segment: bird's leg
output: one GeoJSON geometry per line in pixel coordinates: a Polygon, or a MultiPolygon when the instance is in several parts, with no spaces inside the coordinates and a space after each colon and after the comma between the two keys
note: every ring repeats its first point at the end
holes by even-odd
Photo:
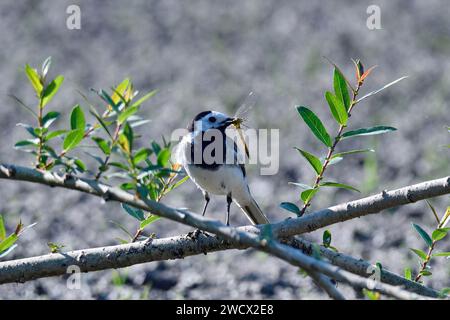
{"type": "Polygon", "coordinates": [[[231,193],[227,195],[227,214],[226,225],[229,226],[230,212],[230,208],[232,201],[231,193]]]}
{"type": "Polygon", "coordinates": [[[204,191],[203,193],[205,201],[205,204],[203,209],[202,216],[205,216],[206,210],[209,203],[210,199],[208,192],[204,191]]]}

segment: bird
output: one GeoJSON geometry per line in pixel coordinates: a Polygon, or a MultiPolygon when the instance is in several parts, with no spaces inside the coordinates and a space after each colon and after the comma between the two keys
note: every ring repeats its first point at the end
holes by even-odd
{"type": "Polygon", "coordinates": [[[181,164],[189,177],[203,193],[205,202],[202,213],[204,217],[210,200],[210,194],[226,196],[227,206],[226,225],[229,226],[230,218],[230,206],[233,201],[243,211],[252,224],[269,224],[268,220],[251,194],[247,181],[246,172],[242,155],[234,140],[227,136],[225,130],[231,125],[237,123],[238,118],[230,117],[221,112],[208,110],[198,113],[188,126],[188,132],[182,138],[177,147],[176,156],[177,162],[181,164]],[[212,149],[210,154],[205,151],[212,149]]]}

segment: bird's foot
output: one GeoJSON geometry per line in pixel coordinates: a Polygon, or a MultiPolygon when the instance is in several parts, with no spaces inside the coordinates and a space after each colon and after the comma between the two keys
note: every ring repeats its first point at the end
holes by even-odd
{"type": "Polygon", "coordinates": [[[195,229],[197,230],[192,231],[187,234],[187,238],[188,237],[192,239],[197,239],[200,235],[209,236],[207,237],[211,236],[206,232],[202,230],[199,229],[195,229]]]}

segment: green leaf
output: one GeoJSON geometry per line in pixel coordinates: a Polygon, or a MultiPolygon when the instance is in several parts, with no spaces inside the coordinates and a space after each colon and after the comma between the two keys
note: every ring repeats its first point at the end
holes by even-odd
{"type": "Polygon", "coordinates": [[[412,281],[412,272],[411,268],[407,267],[409,268],[405,268],[404,271],[404,277],[408,280],[412,281]]]}
{"type": "Polygon", "coordinates": [[[14,146],[14,148],[19,149],[28,146],[38,146],[38,139],[27,139],[29,140],[24,140],[17,142],[14,146]]]}
{"type": "Polygon", "coordinates": [[[324,126],[320,120],[312,111],[307,108],[303,106],[297,106],[297,110],[302,118],[311,130],[316,137],[321,141],[328,147],[332,147],[332,141],[329,135],[324,126]]]}
{"type": "Polygon", "coordinates": [[[174,184],[170,187],[170,190],[173,190],[179,187],[180,186],[189,179],[189,175],[188,177],[187,175],[181,179],[174,184]]]}
{"type": "Polygon", "coordinates": [[[141,220],[140,227],[142,229],[143,229],[147,226],[160,219],[161,217],[154,215],[150,215],[149,217],[142,221],[141,220]]]}
{"type": "Polygon", "coordinates": [[[418,225],[413,223],[412,225],[422,238],[424,240],[428,247],[431,247],[432,245],[432,240],[426,231],[418,225]]]}
{"type": "Polygon", "coordinates": [[[314,169],[318,175],[319,174],[321,173],[323,168],[320,159],[314,155],[306,151],[296,148],[300,153],[309,163],[314,169]]]}
{"type": "Polygon", "coordinates": [[[349,185],[344,184],[340,183],[332,182],[324,182],[320,184],[320,186],[329,187],[333,187],[346,189],[358,192],[360,192],[361,191],[349,185]]]}
{"type": "Polygon", "coordinates": [[[86,126],[85,116],[83,111],[81,107],[78,104],[72,109],[70,117],[71,129],[73,130],[80,129],[84,131],[86,126]]]}
{"type": "Polygon", "coordinates": [[[317,192],[318,192],[319,188],[314,188],[316,189],[312,189],[306,190],[301,193],[301,197],[302,201],[306,203],[310,201],[317,192]]]}
{"type": "Polygon", "coordinates": [[[84,134],[84,130],[80,129],[70,130],[69,132],[66,136],[63,143],[63,148],[65,152],[66,152],[74,148],[83,140],[84,134]]]}
{"type": "Polygon", "coordinates": [[[38,116],[34,111],[21,100],[17,97],[12,94],[8,94],[8,96],[16,101],[19,105],[20,106],[30,113],[37,121],[39,117],[38,116]]]}
{"type": "Polygon", "coordinates": [[[97,137],[92,137],[91,139],[93,140],[105,155],[110,155],[111,153],[111,149],[107,141],[106,142],[103,138],[97,137]]]}
{"type": "Polygon", "coordinates": [[[68,130],[58,130],[51,132],[45,137],[45,141],[50,141],[50,140],[55,138],[68,132],[66,131],[68,130]]]}
{"type": "Polygon", "coordinates": [[[450,257],[450,252],[439,252],[432,255],[434,257],[450,257]]]}
{"type": "Polygon", "coordinates": [[[0,215],[0,241],[3,241],[6,237],[6,229],[4,223],[3,215],[0,215]]]}
{"type": "Polygon", "coordinates": [[[423,276],[431,276],[432,274],[432,272],[428,270],[423,270],[419,273],[423,276]]]}
{"type": "Polygon", "coordinates": [[[134,156],[133,159],[133,163],[136,165],[148,158],[151,155],[152,151],[151,149],[147,148],[143,148],[139,150],[138,150],[134,156]]]}
{"type": "Polygon", "coordinates": [[[2,241],[0,243],[0,254],[11,247],[17,240],[18,239],[18,235],[15,233],[13,233],[10,235],[2,241]]]}
{"type": "Polygon", "coordinates": [[[442,240],[447,234],[448,231],[445,229],[437,229],[433,231],[432,235],[432,239],[436,241],[442,240]]]}
{"type": "Polygon", "coordinates": [[[351,103],[347,85],[346,81],[344,77],[340,71],[336,68],[335,68],[334,72],[334,76],[333,83],[336,97],[341,101],[346,111],[349,109],[351,103]]]}
{"type": "Polygon", "coordinates": [[[385,133],[398,130],[396,128],[387,126],[374,126],[376,127],[367,128],[363,128],[346,132],[342,135],[342,139],[345,139],[354,136],[361,136],[376,135],[385,133]]]}
{"type": "Polygon", "coordinates": [[[142,97],[131,106],[133,107],[137,107],[139,106],[144,102],[155,95],[157,92],[157,90],[153,90],[142,97]]]}
{"type": "Polygon", "coordinates": [[[432,212],[438,224],[440,224],[440,220],[437,213],[435,209],[432,205],[428,200],[425,200],[432,212]]]}
{"type": "Polygon", "coordinates": [[[59,117],[60,113],[59,113],[55,111],[50,111],[43,117],[42,122],[42,123],[45,128],[49,128],[52,123],[59,117]]]}
{"type": "Polygon", "coordinates": [[[347,124],[348,116],[347,111],[342,102],[339,98],[332,94],[332,93],[328,91],[325,93],[325,97],[327,101],[330,108],[330,110],[333,116],[338,123],[338,124],[345,125],[347,124]]]}
{"type": "Polygon", "coordinates": [[[423,260],[425,260],[427,258],[427,254],[421,250],[419,249],[410,248],[411,252],[412,251],[423,260]]]}
{"type": "Polygon", "coordinates": [[[80,172],[85,172],[87,169],[87,167],[82,160],[78,159],[75,159],[74,162],[77,168],[80,172]]]}
{"type": "Polygon", "coordinates": [[[25,72],[29,80],[35,91],[37,96],[40,97],[43,89],[43,86],[41,82],[40,77],[35,69],[31,68],[27,63],[25,66],[25,72]]]}
{"type": "Polygon", "coordinates": [[[51,56],[47,57],[49,58],[46,58],[42,65],[41,72],[42,70],[42,76],[45,78],[47,76],[49,69],[51,65],[51,56]]]}
{"type": "Polygon", "coordinates": [[[123,111],[118,117],[118,122],[119,124],[123,124],[129,117],[136,113],[139,109],[137,106],[131,106],[123,111]]]}
{"type": "Polygon", "coordinates": [[[43,91],[42,96],[42,107],[44,107],[53,97],[58,91],[60,87],[64,80],[64,76],[58,75],[55,79],[51,81],[43,91]]]}
{"type": "Polygon", "coordinates": [[[140,221],[144,221],[145,219],[145,218],[143,210],[134,208],[126,204],[124,204],[122,203],[121,205],[125,212],[126,212],[133,217],[140,221]]]}
{"type": "Polygon", "coordinates": [[[120,95],[124,96],[123,95],[130,85],[130,80],[129,78],[125,78],[116,88],[114,91],[115,91],[111,97],[111,98],[116,105],[120,100],[121,100],[120,95]]]}
{"type": "Polygon", "coordinates": [[[171,154],[169,149],[165,148],[160,151],[157,157],[157,161],[158,165],[162,167],[166,167],[170,158],[171,154]]]}
{"type": "Polygon", "coordinates": [[[289,202],[282,202],[280,205],[280,207],[286,210],[295,214],[299,217],[301,216],[301,211],[298,206],[293,203],[289,202]]]}
{"type": "Polygon", "coordinates": [[[332,238],[331,232],[329,230],[325,230],[323,234],[323,246],[327,248],[330,246],[332,238]]]}
{"type": "Polygon", "coordinates": [[[338,153],[334,154],[331,159],[337,158],[341,158],[347,155],[355,154],[360,153],[371,152],[375,152],[375,150],[373,149],[355,149],[357,150],[352,150],[338,153]]]}

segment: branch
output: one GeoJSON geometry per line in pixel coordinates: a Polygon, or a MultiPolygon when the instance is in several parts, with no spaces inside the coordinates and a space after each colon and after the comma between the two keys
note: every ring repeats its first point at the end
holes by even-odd
{"type": "MultiPolygon", "coordinates": [[[[241,244],[235,244],[204,233],[190,233],[186,235],[160,239],[149,239],[141,242],[66,252],[62,253],[54,253],[41,256],[0,262],[0,284],[28,281],[46,277],[66,275],[68,266],[75,265],[79,267],[81,272],[88,272],[128,267],[137,264],[164,260],[181,259],[189,256],[231,249],[247,249],[248,246],[241,244]]],[[[359,259],[321,247],[321,254],[333,264],[347,271],[366,277],[368,268],[372,266],[369,262],[359,259]]],[[[432,289],[399,276],[383,268],[380,281],[396,286],[402,286],[409,291],[431,297],[438,297],[438,292],[432,289]]],[[[312,253],[312,243],[298,237],[288,243],[308,254],[312,253]]]]}
{"type": "MultiPolygon", "coordinates": [[[[330,265],[307,256],[291,247],[270,241],[261,240],[257,235],[233,228],[226,227],[219,222],[207,219],[195,214],[186,211],[178,210],[150,200],[138,200],[132,195],[124,191],[104,185],[92,180],[82,179],[71,176],[60,176],[56,174],[22,167],[7,165],[1,165],[0,170],[0,178],[35,182],[77,190],[103,197],[106,200],[114,200],[126,203],[164,217],[223,236],[231,242],[250,246],[270,253],[310,272],[320,272],[356,287],[364,287],[363,283],[365,279],[340,269],[334,269],[330,265]]],[[[448,193],[450,188],[449,183],[450,177],[395,190],[389,193],[384,191],[381,196],[375,196],[348,203],[346,206],[349,210],[346,215],[341,205],[320,211],[303,218],[287,220],[274,225],[275,236],[290,235],[289,232],[298,232],[298,223],[303,219],[309,220],[316,215],[320,223],[334,223],[380,210],[397,205],[416,201],[420,199],[448,193]],[[361,208],[369,204],[376,208],[367,211],[367,213],[361,212],[361,208]]],[[[374,288],[378,291],[399,298],[415,298],[397,288],[394,289],[380,284],[381,288],[374,288]]],[[[309,222],[306,232],[314,226],[314,221],[309,222]]],[[[82,253],[77,260],[83,260],[82,253]]]]}

